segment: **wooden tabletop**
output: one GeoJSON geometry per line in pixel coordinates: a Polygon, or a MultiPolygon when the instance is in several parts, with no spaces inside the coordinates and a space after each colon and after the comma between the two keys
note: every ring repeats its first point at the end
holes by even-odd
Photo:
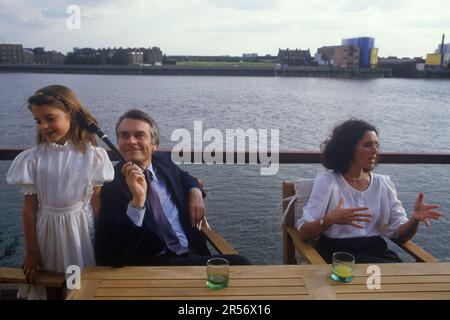
{"type": "MultiPolygon", "coordinates": [[[[273,300],[286,299],[442,299],[450,299],[450,262],[441,262],[437,263],[414,263],[380,264],[381,280],[379,289],[369,289],[367,285],[368,278],[374,274],[367,272],[368,264],[356,264],[353,281],[349,283],[337,283],[330,278],[331,265],[273,265],[231,266],[229,286],[222,290],[213,290],[206,287],[206,267],[199,266],[163,267],[127,267],[119,268],[97,267],[86,269],[82,274],[80,290],[72,290],[66,299],[194,299],[231,299],[235,300],[256,299],[260,300],[269,299],[273,300]]],[[[377,282],[369,281],[372,285],[377,282]]]]}

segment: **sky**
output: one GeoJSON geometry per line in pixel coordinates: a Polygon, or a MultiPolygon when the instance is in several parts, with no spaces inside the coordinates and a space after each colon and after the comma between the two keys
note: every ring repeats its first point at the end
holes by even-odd
{"type": "Polygon", "coordinates": [[[21,44],[25,47],[41,47],[66,53],[77,47],[159,47],[166,55],[224,55],[239,56],[245,53],[269,54],[276,55],[279,48],[310,49],[313,55],[319,47],[327,45],[339,45],[344,38],[366,36],[375,37],[375,45],[379,50],[379,56],[418,57],[434,52],[441,40],[442,34],[446,32],[446,43],[450,43],[450,6],[447,0],[257,0],[36,0],[0,0],[0,43],[10,43],[21,44]],[[79,10],[79,20],[75,11],[67,9],[74,4],[79,10]]]}

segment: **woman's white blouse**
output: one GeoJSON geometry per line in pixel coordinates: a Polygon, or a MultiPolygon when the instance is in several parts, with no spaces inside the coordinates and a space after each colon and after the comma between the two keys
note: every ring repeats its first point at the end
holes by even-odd
{"type": "Polygon", "coordinates": [[[363,237],[382,235],[392,238],[397,237],[397,233],[400,226],[408,221],[406,214],[401,202],[397,199],[397,193],[394,185],[388,176],[374,173],[371,172],[371,181],[369,187],[364,191],[359,191],[350,186],[341,174],[335,173],[331,171],[326,171],[318,175],[315,180],[312,192],[308,201],[304,207],[302,216],[295,223],[299,231],[305,222],[318,221],[328,213],[337,207],[341,198],[344,198],[344,208],[359,207],[366,207],[370,208],[365,212],[373,214],[370,222],[355,222],[363,227],[362,229],[349,225],[342,225],[334,224],[325,231],[324,235],[330,238],[340,238],[363,237]]]}

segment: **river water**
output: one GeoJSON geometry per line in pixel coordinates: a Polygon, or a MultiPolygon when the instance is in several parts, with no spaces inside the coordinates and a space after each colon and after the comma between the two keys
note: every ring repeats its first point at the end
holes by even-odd
{"type": "MultiPolygon", "coordinates": [[[[209,129],[217,129],[225,135],[226,129],[279,129],[280,149],[316,150],[337,123],[352,117],[360,118],[372,123],[379,129],[382,151],[411,152],[450,152],[450,82],[442,80],[375,79],[363,80],[317,78],[145,76],[73,75],[14,73],[1,73],[0,78],[0,147],[32,147],[35,142],[35,125],[25,99],[39,88],[51,84],[63,84],[73,89],[82,101],[98,119],[103,130],[114,140],[114,128],[117,118],[129,108],[139,108],[151,114],[159,124],[161,131],[161,147],[171,148],[178,142],[170,140],[175,129],[185,129],[193,133],[194,121],[201,121],[203,132],[209,129]]],[[[282,236],[280,226],[281,210],[277,207],[281,197],[281,182],[287,179],[312,178],[323,169],[319,164],[307,165],[281,165],[277,175],[261,176],[259,165],[184,165],[183,168],[195,176],[206,180],[208,221],[215,230],[219,232],[241,253],[257,264],[282,264],[282,236]]],[[[445,216],[429,228],[422,225],[415,238],[416,242],[441,260],[450,260],[450,178],[450,165],[381,165],[375,171],[390,176],[396,185],[399,197],[410,215],[418,192],[425,191],[426,202],[440,203],[445,216]]],[[[20,237],[20,245],[15,256],[0,261],[1,265],[17,266],[21,263],[23,247],[21,196],[18,189],[6,185],[5,176],[11,161],[0,161],[0,230],[4,231],[5,244],[15,236],[20,237]]]]}

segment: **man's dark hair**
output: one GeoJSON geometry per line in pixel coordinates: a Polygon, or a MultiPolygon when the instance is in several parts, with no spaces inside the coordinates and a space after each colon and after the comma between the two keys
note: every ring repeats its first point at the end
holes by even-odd
{"type": "Polygon", "coordinates": [[[323,142],[321,145],[321,162],[323,166],[338,173],[344,174],[348,170],[355,151],[355,148],[358,142],[364,135],[368,131],[373,131],[378,135],[377,129],[372,125],[362,120],[355,119],[351,119],[340,124],[333,129],[331,137],[323,142]]]}
{"type": "Polygon", "coordinates": [[[150,133],[153,143],[154,143],[159,146],[160,138],[159,128],[155,120],[146,113],[140,110],[136,109],[131,109],[124,113],[118,120],[115,129],[117,139],[118,137],[118,130],[120,125],[123,120],[128,119],[140,120],[145,122],[149,124],[150,128],[150,133]]]}

